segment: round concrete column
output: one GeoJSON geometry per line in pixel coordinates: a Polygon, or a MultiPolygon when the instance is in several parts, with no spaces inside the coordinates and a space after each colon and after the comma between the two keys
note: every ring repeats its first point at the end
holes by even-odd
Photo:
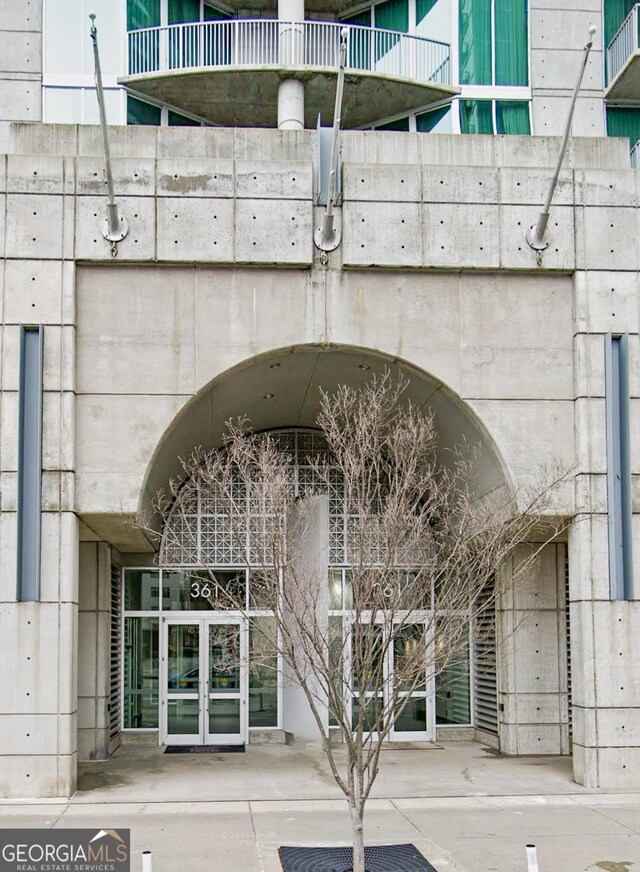
{"type": "MultiPolygon", "coordinates": [[[[278,20],[284,23],[279,26],[279,59],[283,66],[304,66],[304,0],[278,0],[278,20]]],[[[280,83],[278,94],[278,129],[304,129],[304,83],[296,78],[287,78],[280,83]]]]}

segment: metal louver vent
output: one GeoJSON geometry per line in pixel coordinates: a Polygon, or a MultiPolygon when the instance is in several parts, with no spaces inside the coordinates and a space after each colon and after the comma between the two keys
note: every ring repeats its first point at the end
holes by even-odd
{"type": "MultiPolygon", "coordinates": [[[[479,614],[475,622],[474,644],[475,662],[474,688],[475,706],[475,726],[481,730],[496,735],[498,734],[497,700],[496,656],[495,603],[492,599],[488,604],[486,609],[479,614]]],[[[486,599],[491,599],[489,593],[486,599]]]]}
{"type": "Polygon", "coordinates": [[[111,607],[110,630],[110,688],[109,711],[109,753],[113,752],[120,744],[121,700],[120,687],[121,665],[121,603],[122,581],[122,569],[116,562],[111,563],[111,607]]]}

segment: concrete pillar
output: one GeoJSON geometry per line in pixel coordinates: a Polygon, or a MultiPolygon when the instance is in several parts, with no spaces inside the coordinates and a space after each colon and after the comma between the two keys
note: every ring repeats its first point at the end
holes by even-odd
{"type": "MultiPolygon", "coordinates": [[[[280,61],[283,66],[302,66],[304,62],[304,0],[278,0],[278,19],[286,24],[279,26],[279,47],[280,61]],[[300,26],[294,23],[301,22],[300,26]]],[[[286,78],[280,82],[278,94],[278,129],[304,129],[304,82],[294,78],[286,78]]]]}
{"type": "MultiPolygon", "coordinates": [[[[498,658],[500,721],[500,748],[504,753],[513,755],[564,754],[569,753],[568,720],[566,638],[564,591],[566,546],[562,544],[550,544],[545,548],[498,609],[498,637],[501,654],[498,658]]],[[[529,559],[533,545],[519,547],[513,557],[514,563],[529,559]]]]}
{"type": "MultiPolygon", "coordinates": [[[[311,508],[304,506],[292,510],[287,519],[289,553],[294,555],[297,577],[308,579],[309,585],[319,586],[317,605],[319,626],[324,628],[325,636],[328,625],[328,578],[329,546],[328,497],[318,497],[311,508]]],[[[283,729],[293,734],[297,740],[320,742],[318,726],[310,708],[304,692],[291,676],[291,672],[285,663],[283,670],[283,729]]],[[[328,731],[328,706],[324,712],[324,729],[328,731]]],[[[295,626],[291,623],[291,633],[295,636],[295,626]]],[[[317,687],[314,692],[316,696],[321,696],[317,687]]]]}
{"type": "Polygon", "coordinates": [[[109,544],[102,542],[80,542],[79,595],[78,662],[78,755],[80,760],[99,760],[108,758],[109,746],[110,649],[111,595],[111,557],[109,544]]]}

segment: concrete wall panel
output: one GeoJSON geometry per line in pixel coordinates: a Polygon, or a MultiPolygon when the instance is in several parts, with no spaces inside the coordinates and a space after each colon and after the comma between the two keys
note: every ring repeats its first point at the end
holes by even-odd
{"type": "MultiPolygon", "coordinates": [[[[129,226],[129,232],[125,239],[118,243],[118,261],[128,260],[141,261],[150,260],[156,257],[155,220],[155,200],[150,197],[123,197],[117,197],[119,214],[125,217],[129,226]]],[[[101,235],[106,217],[106,201],[105,197],[89,196],[77,197],[77,205],[75,221],[75,257],[79,260],[111,261],[112,257],[110,243],[101,235]]],[[[160,240],[158,236],[158,257],[160,240]]]]}
{"type": "Polygon", "coordinates": [[[157,160],[156,181],[158,196],[179,197],[233,198],[234,194],[234,161],[191,159],[161,159],[157,160]]]}
{"type": "Polygon", "coordinates": [[[347,164],[343,170],[343,187],[345,199],[351,201],[384,202],[418,202],[421,198],[421,174],[419,166],[395,165],[355,165],[347,164]]]}
{"type": "Polygon", "coordinates": [[[5,253],[8,258],[47,259],[62,259],[62,216],[63,200],[61,196],[7,194],[7,208],[5,253]]]}
{"type": "Polygon", "coordinates": [[[496,268],[499,264],[499,248],[498,207],[494,205],[474,205],[466,203],[443,204],[426,204],[423,208],[423,261],[426,266],[443,267],[496,268]]]}
{"type": "Polygon", "coordinates": [[[388,266],[420,266],[423,262],[421,224],[421,207],[416,203],[386,203],[383,209],[372,203],[352,201],[344,204],[342,213],[343,227],[342,253],[345,265],[366,266],[377,264],[388,266]],[[394,233],[389,232],[390,227],[396,228],[394,233]]]}
{"type": "Polygon", "coordinates": [[[280,200],[276,202],[271,200],[239,199],[235,205],[235,258],[237,262],[254,263],[276,262],[286,264],[299,264],[310,265],[313,257],[312,225],[312,210],[308,202],[296,200],[280,200]]]}

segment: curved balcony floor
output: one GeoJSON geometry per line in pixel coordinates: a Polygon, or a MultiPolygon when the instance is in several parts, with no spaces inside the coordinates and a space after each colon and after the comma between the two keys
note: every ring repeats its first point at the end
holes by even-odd
{"type": "MultiPolygon", "coordinates": [[[[133,93],[169,104],[177,109],[197,115],[221,126],[277,127],[278,88],[281,80],[294,76],[305,83],[305,127],[315,127],[319,112],[325,125],[332,124],[335,98],[336,71],[330,69],[278,68],[270,67],[250,67],[200,68],[159,73],[155,72],[121,78],[120,83],[133,93]]],[[[345,76],[342,121],[343,129],[367,126],[384,118],[423,109],[454,96],[458,89],[435,83],[420,83],[371,72],[347,72],[345,76]]]]}
{"type": "Polygon", "coordinates": [[[623,101],[636,102],[640,100],[640,49],[635,49],[633,53],[628,57],[624,64],[610,83],[605,91],[605,98],[609,100],[619,100],[623,101]]]}

